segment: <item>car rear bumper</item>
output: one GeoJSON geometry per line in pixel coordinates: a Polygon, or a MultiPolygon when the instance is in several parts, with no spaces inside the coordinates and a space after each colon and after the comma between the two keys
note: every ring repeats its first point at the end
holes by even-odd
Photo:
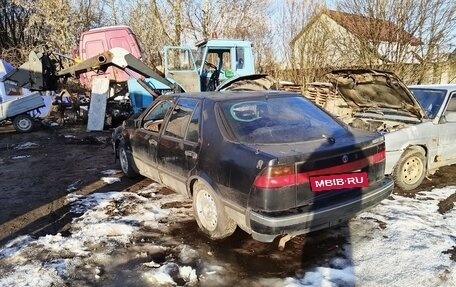
{"type": "Polygon", "coordinates": [[[277,216],[272,216],[251,211],[247,212],[247,220],[250,224],[250,228],[254,239],[265,242],[272,242],[276,236],[289,234],[293,236],[331,227],[346,221],[357,214],[375,206],[392,193],[393,187],[393,180],[386,178],[375,185],[368,187],[370,191],[365,193],[359,197],[347,200],[323,207],[301,213],[288,214],[277,216]]]}

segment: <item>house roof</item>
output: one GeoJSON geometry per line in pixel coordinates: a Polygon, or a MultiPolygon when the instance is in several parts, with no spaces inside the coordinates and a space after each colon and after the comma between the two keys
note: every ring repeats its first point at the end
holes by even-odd
{"type": "Polygon", "coordinates": [[[420,45],[421,41],[403,29],[389,21],[385,20],[368,17],[357,14],[352,14],[344,12],[332,10],[324,9],[313,18],[291,42],[292,44],[297,41],[308,28],[310,26],[323,14],[327,15],[339,25],[343,27],[348,31],[361,39],[370,40],[376,40],[393,43],[394,42],[401,42],[413,45],[420,45]]]}

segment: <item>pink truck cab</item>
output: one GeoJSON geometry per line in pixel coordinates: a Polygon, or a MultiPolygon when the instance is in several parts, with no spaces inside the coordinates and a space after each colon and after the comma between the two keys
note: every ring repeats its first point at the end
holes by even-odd
{"type": "MultiPolygon", "coordinates": [[[[135,35],[130,27],[126,26],[110,26],[108,27],[104,27],[92,29],[81,34],[79,44],[79,57],[82,61],[95,56],[103,52],[111,49],[117,47],[123,48],[140,60],[142,56],[142,51],[135,35]]],[[[121,70],[114,67],[109,67],[101,76],[108,78],[113,82],[126,82],[130,77],[128,74],[121,70]]],[[[93,77],[100,77],[100,74],[96,72],[88,72],[80,75],[80,80],[83,85],[90,88],[93,77]]]]}

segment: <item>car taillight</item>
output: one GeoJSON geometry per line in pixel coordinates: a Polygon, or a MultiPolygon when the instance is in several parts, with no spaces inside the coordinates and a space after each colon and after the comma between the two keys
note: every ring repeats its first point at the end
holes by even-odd
{"type": "Polygon", "coordinates": [[[254,182],[254,187],[265,188],[273,188],[289,186],[296,184],[296,173],[294,165],[281,165],[277,166],[273,166],[265,168],[256,178],[254,182]]]}
{"type": "Polygon", "coordinates": [[[379,162],[385,159],[386,155],[385,149],[381,150],[380,149],[377,153],[372,156],[373,160],[373,162],[374,164],[379,162]]]}

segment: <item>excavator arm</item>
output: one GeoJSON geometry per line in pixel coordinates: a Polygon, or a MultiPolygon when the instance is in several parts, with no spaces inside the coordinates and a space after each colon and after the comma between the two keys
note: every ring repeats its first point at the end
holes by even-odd
{"type": "Polygon", "coordinates": [[[61,63],[52,53],[47,51],[38,53],[32,51],[29,55],[29,60],[19,67],[11,71],[2,77],[0,81],[5,82],[7,81],[12,82],[17,86],[37,91],[54,90],[58,90],[58,79],[72,76],[77,77],[82,74],[91,71],[106,71],[107,67],[114,66],[124,71],[131,76],[137,78],[138,82],[150,93],[154,96],[157,96],[156,92],[144,80],[144,78],[152,78],[172,89],[175,85],[146,65],[123,48],[114,48],[106,51],[72,66],[65,68],[59,70],[61,63]],[[137,77],[138,73],[141,77],[137,77]]]}

